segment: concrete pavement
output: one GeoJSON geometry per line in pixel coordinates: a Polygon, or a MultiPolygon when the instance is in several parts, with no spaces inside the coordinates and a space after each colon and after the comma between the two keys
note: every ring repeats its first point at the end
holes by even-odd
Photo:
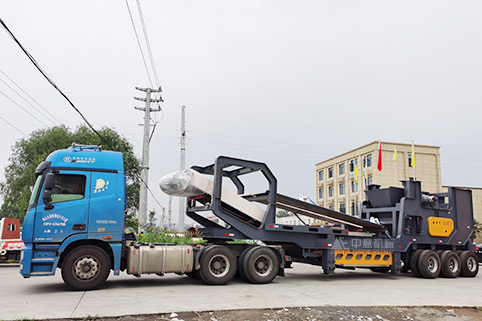
{"type": "Polygon", "coordinates": [[[322,268],[301,264],[293,264],[293,269],[286,271],[286,277],[277,277],[273,283],[262,285],[249,284],[236,280],[225,286],[207,286],[198,281],[185,276],[169,275],[164,277],[152,276],[143,276],[139,279],[126,275],[118,277],[111,276],[102,289],[96,291],[82,292],[70,291],[63,283],[59,273],[55,276],[23,279],[18,272],[18,266],[0,266],[1,298],[0,320],[58,318],[97,316],[112,316],[180,311],[197,311],[235,309],[242,309],[337,305],[342,306],[456,306],[465,307],[482,306],[482,277],[448,279],[440,278],[432,280],[414,278],[411,274],[399,276],[375,273],[368,270],[358,270],[354,271],[337,269],[336,275],[326,276],[321,274],[322,268]]]}

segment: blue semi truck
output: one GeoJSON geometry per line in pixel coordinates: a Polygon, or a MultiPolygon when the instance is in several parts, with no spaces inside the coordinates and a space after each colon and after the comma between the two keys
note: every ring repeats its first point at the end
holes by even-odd
{"type": "Polygon", "coordinates": [[[448,193],[430,194],[421,192],[420,182],[406,181],[403,188],[377,189],[368,190],[361,217],[351,216],[278,194],[276,179],[266,164],[221,156],[212,165],[190,169],[203,176],[212,176],[212,186],[201,194],[188,198],[186,214],[204,227],[192,232],[201,234],[204,242],[197,244],[149,244],[137,242],[133,234],[125,231],[124,220],[126,204],[126,183],[122,153],[103,151],[99,146],[73,145],[67,149],[53,152],[36,169],[36,182],[32,192],[23,226],[22,239],[26,246],[22,249],[20,273],[25,277],[54,275],[59,268],[64,282],[73,290],[92,290],[102,286],[111,272],[117,276],[123,271],[133,275],[174,273],[196,277],[210,285],[225,284],[237,274],[250,283],[269,283],[295,261],[321,266],[325,274],[332,274],[336,268],[369,268],[374,271],[399,273],[411,271],[415,276],[427,278],[464,276],[473,278],[478,272],[478,263],[471,237],[473,230],[471,192],[449,187],[448,193]],[[276,223],[276,209],[283,209],[333,223],[332,227],[284,225],[276,223]],[[266,192],[245,194],[243,176],[258,172],[267,180],[268,188],[266,192]],[[225,180],[230,180],[237,190],[228,202],[223,195],[225,180]],[[207,211],[223,221],[222,226],[202,213],[207,211]],[[254,240],[257,242],[233,243],[234,239],[254,240]],[[251,212],[256,203],[256,216],[251,212]],[[259,208],[264,210],[259,216],[259,208]]]}

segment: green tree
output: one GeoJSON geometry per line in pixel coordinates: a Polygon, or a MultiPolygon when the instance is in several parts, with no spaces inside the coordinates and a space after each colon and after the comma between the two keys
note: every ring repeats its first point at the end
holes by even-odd
{"type": "Polygon", "coordinates": [[[105,127],[98,131],[103,140],[85,126],[81,125],[74,130],[64,126],[58,126],[47,129],[43,129],[32,132],[28,138],[18,140],[12,148],[12,154],[9,159],[9,163],[5,169],[5,181],[0,184],[0,194],[3,198],[4,202],[0,210],[0,216],[14,216],[23,220],[31,192],[29,188],[35,184],[35,170],[38,164],[44,160],[53,151],[69,147],[73,142],[88,145],[103,145],[103,149],[122,152],[124,156],[125,173],[127,182],[127,218],[133,219],[137,210],[139,197],[140,169],[139,160],[135,157],[132,145],[122,136],[113,129],[105,127]]]}
{"type": "Polygon", "coordinates": [[[292,214],[293,213],[283,210],[279,210],[281,211],[278,211],[276,215],[278,218],[287,217],[291,216],[292,214]]]}

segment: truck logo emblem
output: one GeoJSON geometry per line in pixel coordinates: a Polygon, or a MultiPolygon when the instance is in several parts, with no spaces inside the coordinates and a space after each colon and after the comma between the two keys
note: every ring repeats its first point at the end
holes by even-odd
{"type": "Polygon", "coordinates": [[[94,193],[98,193],[103,192],[107,189],[108,189],[109,185],[109,181],[106,181],[100,178],[96,180],[96,185],[94,191],[94,193]]]}
{"type": "Polygon", "coordinates": [[[65,156],[63,159],[64,162],[66,163],[70,163],[72,160],[70,156],[65,156]]]}

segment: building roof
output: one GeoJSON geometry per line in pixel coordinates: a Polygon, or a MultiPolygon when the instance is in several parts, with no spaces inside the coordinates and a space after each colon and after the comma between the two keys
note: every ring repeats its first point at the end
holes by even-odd
{"type": "MultiPolygon", "coordinates": [[[[371,145],[375,144],[378,146],[379,141],[374,141],[372,142],[364,145],[350,150],[341,154],[334,156],[330,158],[317,163],[316,162],[316,166],[322,163],[324,163],[343,156],[353,152],[357,150],[365,148],[371,145]]],[[[411,144],[403,143],[398,143],[385,141],[381,141],[382,145],[382,151],[383,149],[383,145],[385,144],[401,146],[411,146],[411,144]]],[[[427,145],[415,144],[415,146],[420,147],[436,148],[440,148],[440,146],[431,145],[427,145]]]]}

